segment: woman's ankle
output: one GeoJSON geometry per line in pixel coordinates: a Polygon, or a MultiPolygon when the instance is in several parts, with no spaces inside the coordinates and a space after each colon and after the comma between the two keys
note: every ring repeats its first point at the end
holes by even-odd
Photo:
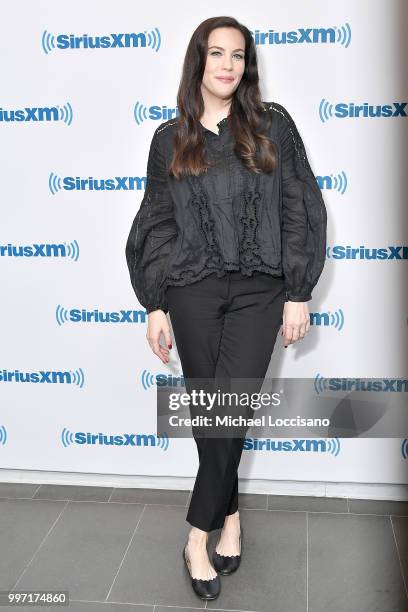
{"type": "Polygon", "coordinates": [[[226,515],[224,523],[224,526],[226,526],[239,523],[240,521],[239,509],[235,513],[228,515],[226,515]]]}
{"type": "Polygon", "coordinates": [[[206,532],[198,528],[193,527],[189,533],[188,536],[188,542],[192,544],[199,545],[206,545],[208,541],[208,532],[206,532]]]}

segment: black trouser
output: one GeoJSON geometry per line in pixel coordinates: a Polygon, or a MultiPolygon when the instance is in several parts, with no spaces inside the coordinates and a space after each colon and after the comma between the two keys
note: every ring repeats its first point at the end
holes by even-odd
{"type": "MultiPolygon", "coordinates": [[[[207,378],[265,378],[281,322],[285,297],[283,277],[277,278],[265,273],[256,272],[251,276],[245,276],[239,271],[232,271],[219,278],[214,272],[201,280],[185,286],[167,286],[167,295],[169,313],[184,377],[207,378]]],[[[198,448],[199,467],[186,519],[191,525],[208,532],[222,527],[226,515],[235,513],[238,508],[238,468],[242,452],[244,437],[194,437],[198,448]]]]}

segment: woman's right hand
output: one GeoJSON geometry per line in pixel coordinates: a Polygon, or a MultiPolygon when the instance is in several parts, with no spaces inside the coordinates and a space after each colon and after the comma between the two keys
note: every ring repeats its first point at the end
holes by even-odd
{"type": "Polygon", "coordinates": [[[163,310],[159,309],[148,313],[148,326],[146,336],[149,345],[154,353],[160,358],[163,363],[169,363],[169,350],[160,344],[160,337],[162,333],[167,347],[172,348],[172,343],[169,324],[166,315],[163,310]]]}

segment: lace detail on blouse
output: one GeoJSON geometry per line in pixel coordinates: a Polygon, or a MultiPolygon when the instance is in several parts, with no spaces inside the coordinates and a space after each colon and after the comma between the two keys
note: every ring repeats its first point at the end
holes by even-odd
{"type": "MultiPolygon", "coordinates": [[[[243,227],[243,236],[239,246],[240,261],[247,266],[261,265],[262,261],[258,253],[259,247],[256,241],[256,233],[258,225],[257,205],[260,200],[259,185],[260,178],[258,174],[250,173],[252,174],[244,188],[243,193],[243,205],[241,210],[240,221],[243,227]]],[[[193,192],[191,200],[191,204],[196,207],[199,213],[201,228],[206,239],[208,256],[206,264],[206,268],[216,270],[225,263],[230,264],[233,262],[225,262],[222,257],[221,250],[216,237],[214,228],[215,222],[210,210],[208,203],[208,196],[199,177],[189,176],[187,178],[193,192]]]]}
{"type": "Polygon", "coordinates": [[[239,245],[239,263],[224,260],[214,231],[215,222],[208,203],[208,195],[199,177],[188,175],[187,179],[193,192],[189,203],[197,209],[201,229],[205,237],[207,248],[207,259],[204,267],[201,271],[193,270],[184,270],[176,275],[170,273],[167,278],[171,284],[178,285],[188,284],[192,279],[200,280],[212,272],[216,272],[218,277],[222,276],[228,271],[240,270],[243,274],[251,275],[254,270],[270,273],[275,267],[265,263],[259,254],[259,247],[256,237],[259,220],[259,203],[261,199],[261,194],[259,189],[260,181],[260,175],[246,171],[248,178],[242,194],[243,202],[239,219],[243,229],[242,236],[239,245]]]}
{"type": "Polygon", "coordinates": [[[243,196],[244,203],[240,217],[240,221],[243,226],[243,237],[240,244],[240,258],[243,263],[250,266],[262,264],[262,259],[258,253],[259,247],[256,241],[256,234],[259,220],[257,206],[260,200],[259,185],[259,176],[257,173],[255,180],[255,185],[244,191],[243,196]]]}
{"type": "Polygon", "coordinates": [[[302,138],[301,137],[294,121],[285,108],[279,104],[275,103],[270,104],[268,110],[273,110],[278,113],[284,118],[287,123],[288,128],[291,134],[292,139],[296,155],[296,158],[307,172],[308,174],[313,176],[313,174],[305,149],[302,138]]]}
{"type": "Polygon", "coordinates": [[[204,235],[206,242],[206,248],[208,256],[206,264],[206,267],[210,269],[216,269],[222,264],[223,260],[220,247],[216,238],[214,228],[215,222],[208,205],[208,196],[201,182],[198,177],[187,175],[187,179],[193,192],[191,203],[198,211],[201,229],[204,235]]]}

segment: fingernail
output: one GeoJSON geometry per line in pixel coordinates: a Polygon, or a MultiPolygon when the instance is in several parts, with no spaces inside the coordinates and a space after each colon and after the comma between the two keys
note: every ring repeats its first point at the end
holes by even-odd
{"type": "Polygon", "coordinates": [[[172,344],[169,344],[168,347],[170,350],[172,348],[172,344]]]}

